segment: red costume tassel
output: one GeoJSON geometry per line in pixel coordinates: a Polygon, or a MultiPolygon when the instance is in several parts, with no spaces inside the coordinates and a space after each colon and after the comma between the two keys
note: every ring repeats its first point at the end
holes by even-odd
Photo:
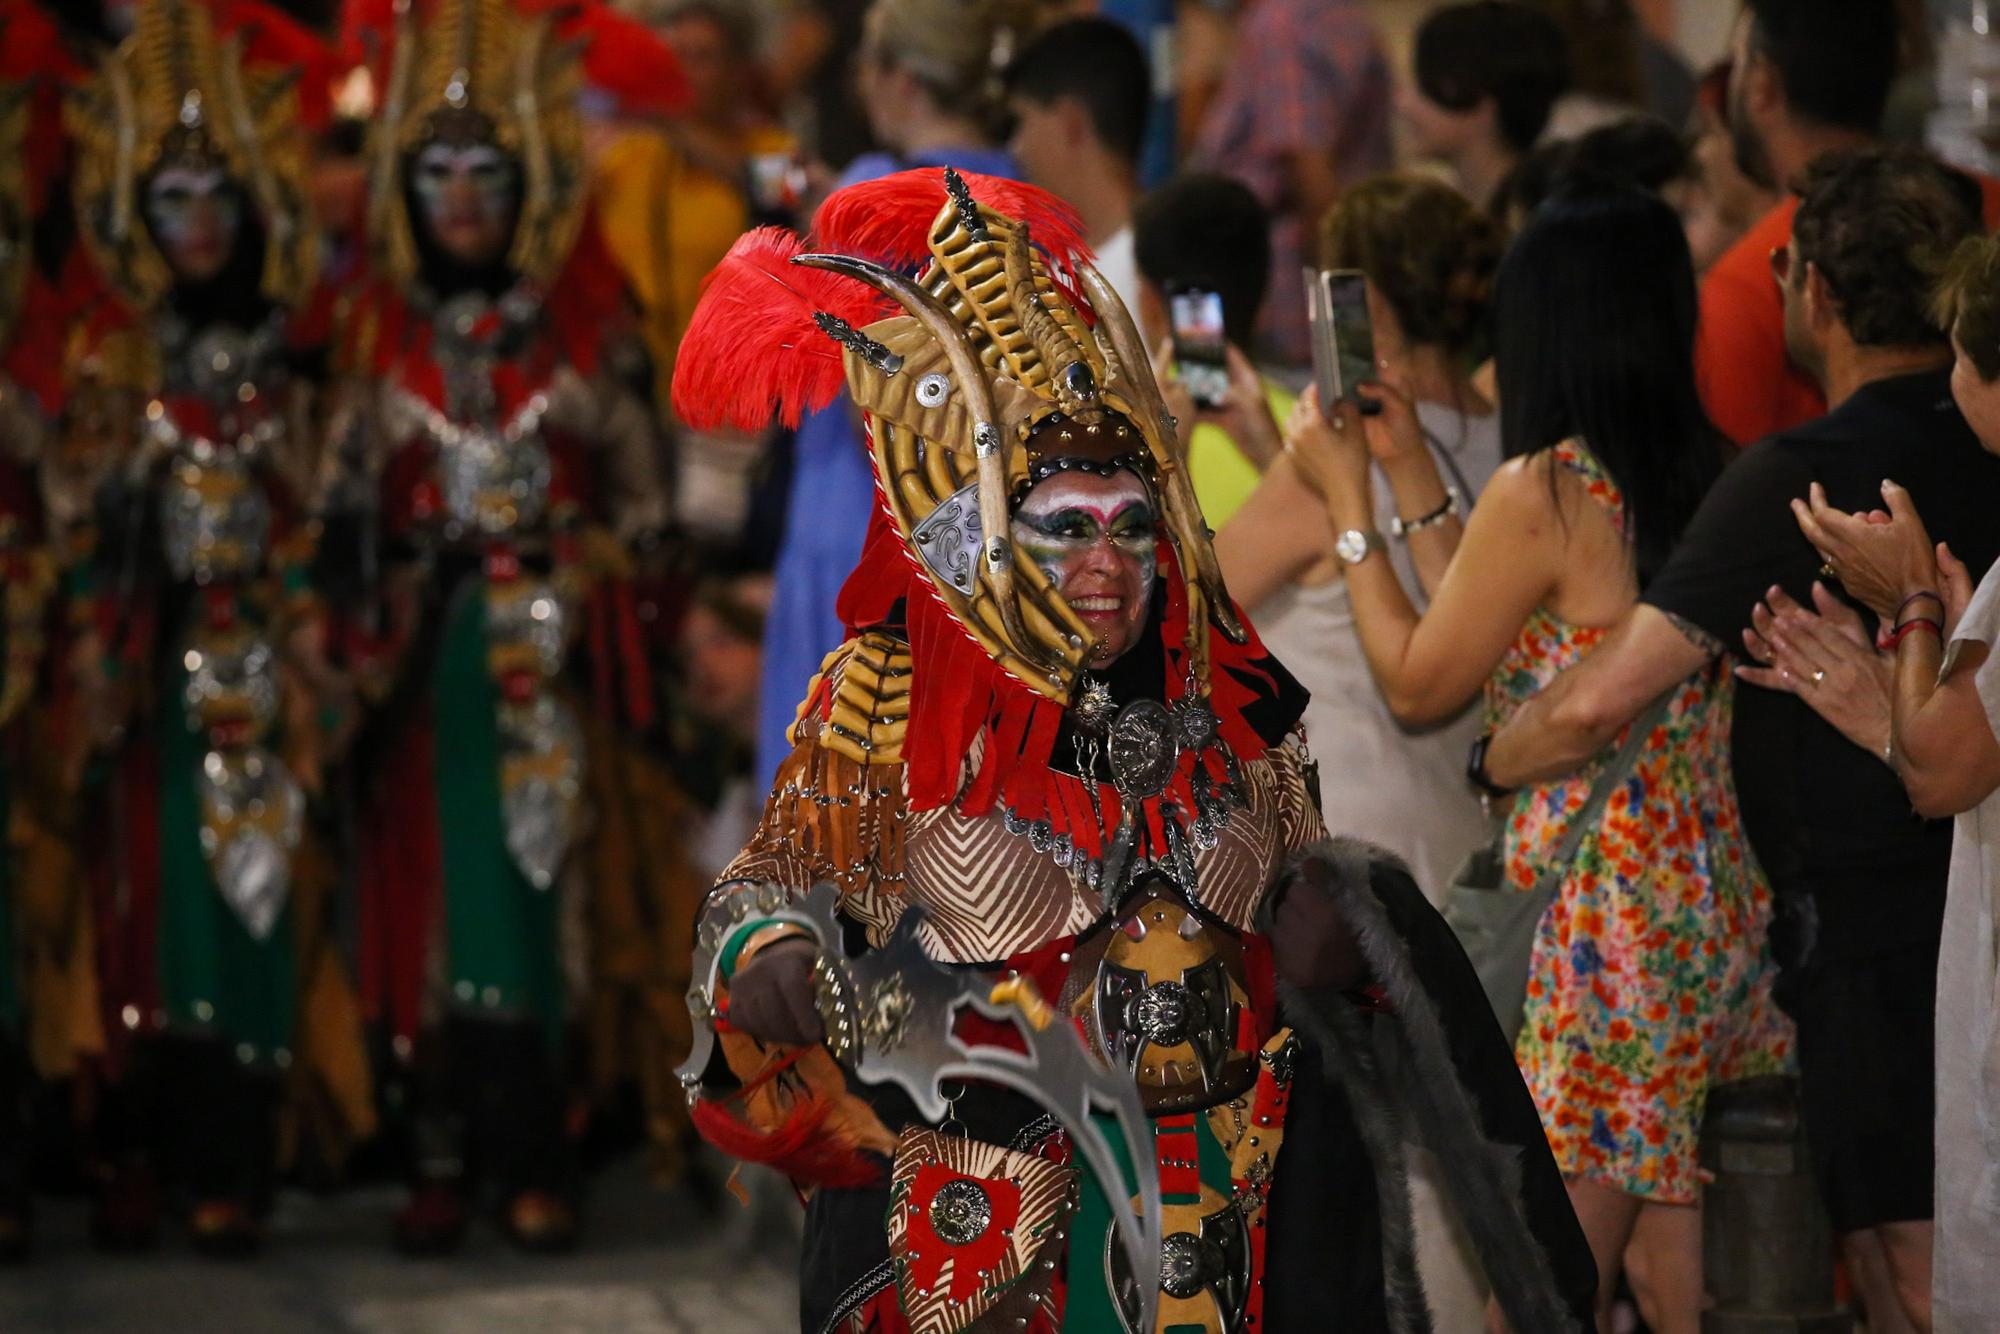
{"type": "Polygon", "coordinates": [[[878,1183],[883,1171],[877,1162],[827,1133],[826,1124],[834,1108],[825,1096],[812,1092],[793,1103],[782,1124],[765,1132],[729,1112],[725,1105],[705,1098],[696,1101],[690,1111],[692,1122],[703,1138],[726,1154],[740,1160],[766,1164],[797,1182],[830,1187],[862,1187],[878,1183]]]}

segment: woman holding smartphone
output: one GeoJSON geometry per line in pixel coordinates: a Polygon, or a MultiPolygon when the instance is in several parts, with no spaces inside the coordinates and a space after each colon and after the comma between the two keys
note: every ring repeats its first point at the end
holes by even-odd
{"type": "MultiPolygon", "coordinates": [[[[1371,479],[1379,462],[1403,515],[1424,515],[1445,499],[1447,482],[1397,425],[1408,398],[1385,381],[1377,417],[1344,400],[1323,416],[1310,392],[1289,423],[1287,455],[1324,499],[1364,655],[1392,714],[1410,726],[1445,720],[1483,694],[1489,730],[1597,644],[1664,560],[1721,465],[1718,438],[1699,407],[1691,364],[1697,302],[1684,231],[1667,205],[1634,189],[1596,187],[1562,191],[1536,214],[1503,261],[1495,293],[1497,369],[1506,460],[1464,524],[1427,530],[1418,560],[1444,563],[1427,611],[1414,607],[1377,531],[1371,479]]],[[[1632,769],[1562,866],[1557,856],[1598,775],[1593,771],[1518,793],[1487,791],[1508,814],[1502,849],[1507,889],[1529,891],[1550,870],[1560,885],[1536,932],[1517,1056],[1600,1267],[1600,1325],[1626,1255],[1646,1322],[1661,1334],[1691,1334],[1699,1328],[1702,1289],[1696,1141],[1708,1091],[1716,1083],[1784,1070],[1790,1059],[1791,1028],[1770,1002],[1769,890],[1743,836],[1728,762],[1732,693],[1727,665],[1716,662],[1677,686],[1632,769]]],[[[1468,771],[1484,775],[1477,745],[1468,771]]],[[[1322,769],[1340,761],[1322,745],[1322,769]]]]}
{"type": "MultiPolygon", "coordinates": [[[[1321,765],[1321,799],[1329,827],[1376,842],[1403,857],[1428,895],[1439,895],[1456,863],[1486,838],[1485,821],[1462,776],[1463,757],[1479,723],[1469,706],[1439,726],[1413,731],[1397,722],[1371,683],[1334,549],[1338,532],[1294,460],[1280,453],[1242,508],[1221,526],[1215,545],[1232,593],[1252,616],[1265,643],[1308,687],[1307,733],[1329,748],[1321,765]]],[[[1499,418],[1469,380],[1469,370],[1482,356],[1490,287],[1502,245],[1496,226],[1448,185],[1414,175],[1385,175],[1356,185],[1323,220],[1320,251],[1328,266],[1367,274],[1368,320],[1387,381],[1400,387],[1391,418],[1409,458],[1426,453],[1451,489],[1417,509],[1398,509],[1387,468],[1405,466],[1401,456],[1373,469],[1371,527],[1390,532],[1400,517],[1404,536],[1389,548],[1400,580],[1433,587],[1450,552],[1435,539],[1458,531],[1459,519],[1500,463],[1499,418]]]]}

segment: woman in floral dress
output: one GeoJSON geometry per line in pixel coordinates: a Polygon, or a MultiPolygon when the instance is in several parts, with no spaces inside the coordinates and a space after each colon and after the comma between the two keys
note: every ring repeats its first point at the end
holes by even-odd
{"type": "MultiPolygon", "coordinates": [[[[1385,381],[1372,417],[1343,402],[1324,415],[1310,392],[1292,421],[1287,448],[1324,498],[1336,531],[1362,650],[1392,712],[1409,728],[1435,724],[1484,692],[1491,726],[1597,645],[1661,564],[1720,466],[1719,450],[1695,394],[1691,360],[1696,304],[1685,240],[1673,212],[1652,195],[1596,187],[1557,195],[1517,238],[1500,272],[1495,302],[1504,463],[1462,526],[1396,385],[1385,381]],[[1411,555],[1450,561],[1426,613],[1416,613],[1373,529],[1370,463],[1388,475],[1411,555]]],[[[1716,663],[1680,685],[1632,771],[1582,837],[1537,931],[1518,1058],[1599,1265],[1601,1322],[1628,1249],[1636,1258],[1630,1277],[1650,1326],[1661,1334],[1693,1334],[1699,1327],[1702,1293],[1696,1138],[1711,1086],[1788,1067],[1791,1030],[1770,1000],[1769,889],[1744,840],[1727,762],[1732,693],[1727,667],[1716,663]]],[[[1510,810],[1503,852],[1509,885],[1525,893],[1551,866],[1599,771],[1518,793],[1488,792],[1510,810]]],[[[1483,777],[1483,746],[1474,746],[1469,775],[1483,777]]],[[[1322,764],[1337,763],[1337,740],[1321,743],[1322,764]]]]}
{"type": "MultiPolygon", "coordinates": [[[[1772,965],[1764,943],[1771,912],[1770,889],[1743,835],[1728,756],[1733,684],[1726,660],[1718,660],[1677,687],[1665,717],[1646,740],[1633,773],[1580,841],[1557,898],[1538,926],[1516,1057],[1533,1091],[1562,1171],[1669,1204],[1697,1199],[1695,1141],[1709,1086],[1781,1070],[1790,1050],[1790,1026],[1770,1000],[1772,965]]],[[[1523,702],[1598,645],[1603,628],[1570,624],[1539,606],[1486,684],[1486,730],[1497,730],[1523,702]]],[[[1510,887],[1526,893],[1546,873],[1597,778],[1594,769],[1514,795],[1507,825],[1505,875],[1510,887]]],[[[1623,532],[1624,500],[1605,467],[1578,441],[1568,439],[1549,452],[1623,532]]]]}

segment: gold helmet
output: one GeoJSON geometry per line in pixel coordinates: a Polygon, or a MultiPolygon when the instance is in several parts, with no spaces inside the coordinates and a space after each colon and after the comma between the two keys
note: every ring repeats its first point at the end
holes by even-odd
{"type": "Polygon", "coordinates": [[[133,32],[70,97],[65,120],[76,144],[74,189],[81,234],[95,263],[121,296],[141,309],[157,304],[172,284],[169,268],[140,215],[140,189],[157,169],[181,161],[217,167],[245,187],[264,231],[263,292],[279,304],[299,304],[317,277],[319,239],[309,213],[308,152],[300,106],[300,72],[318,69],[316,62],[300,60],[300,43],[311,41],[294,24],[246,0],[213,6],[200,0],[141,0],[133,32]]]}
{"type": "Polygon", "coordinates": [[[373,131],[368,227],[380,262],[390,277],[407,282],[417,273],[418,257],[404,186],[406,163],[428,143],[438,140],[491,143],[519,162],[523,187],[519,215],[507,257],[510,269],[536,283],[552,280],[568,258],[581,223],[585,201],[582,136],[577,104],[581,75],[578,48],[555,31],[552,17],[524,15],[511,0],[440,0],[421,16],[412,0],[397,0],[387,84],[373,131]]]}
{"type": "MultiPolygon", "coordinates": [[[[879,219],[939,193],[940,175],[928,169],[849,188],[828,201],[815,224],[820,245],[852,241],[916,272],[846,255],[771,251],[769,237],[751,237],[734,252],[743,279],[726,264],[711,283],[677,364],[676,406],[693,423],[748,420],[786,406],[783,359],[803,355],[775,320],[744,309],[789,284],[776,258],[856,280],[893,301],[890,313],[862,310],[821,284],[790,284],[821,330],[841,345],[843,382],[871,423],[871,447],[884,507],[934,595],[997,666],[1047,700],[1069,702],[1092,646],[1091,633],[1035,563],[1015,551],[1009,536],[1013,503],[1040,477],[1065,467],[1132,468],[1153,484],[1175,560],[1162,566],[1184,594],[1186,643],[1200,688],[1207,689],[1210,619],[1234,642],[1244,640],[1180,454],[1177,437],[1134,320],[1068,232],[1067,210],[1028,186],[982,180],[983,203],[956,171],[941,175],[943,204],[928,216],[918,256],[883,246],[879,219]],[[1046,219],[1051,233],[1037,246],[1030,214],[1046,219]],[[737,402],[715,401],[724,383],[737,402]],[[763,261],[744,263],[762,245],[763,261]]],[[[825,376],[817,376],[807,393],[830,397],[825,376]]]]}

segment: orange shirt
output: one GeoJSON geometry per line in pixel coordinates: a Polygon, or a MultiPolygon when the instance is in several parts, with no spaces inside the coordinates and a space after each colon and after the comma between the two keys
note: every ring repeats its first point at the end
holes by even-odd
{"type": "MultiPolygon", "coordinates": [[[[1798,199],[1788,197],[1757,223],[1706,272],[1700,286],[1700,319],[1695,352],[1698,387],[1711,421],[1740,447],[1825,414],[1826,405],[1818,387],[1789,361],[1784,342],[1782,298],[1770,268],[1770,252],[1789,245],[1798,199]]],[[[1980,177],[1986,226],[2000,228],[2000,181],[1980,177]]]]}

